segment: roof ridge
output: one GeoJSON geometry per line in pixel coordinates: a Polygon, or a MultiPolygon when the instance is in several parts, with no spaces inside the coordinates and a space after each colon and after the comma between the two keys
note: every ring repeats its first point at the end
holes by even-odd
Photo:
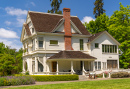
{"type": "MultiPolygon", "coordinates": [[[[30,12],[35,13],[44,14],[55,15],[59,16],[63,16],[63,14],[59,14],[51,13],[42,12],[32,11],[28,11],[30,14],[30,12]]],[[[72,16],[71,14],[71,17],[78,17],[76,16],[72,16]]]]}

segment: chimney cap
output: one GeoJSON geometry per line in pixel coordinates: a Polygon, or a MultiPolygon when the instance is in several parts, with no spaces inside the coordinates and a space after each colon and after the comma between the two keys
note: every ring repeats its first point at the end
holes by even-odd
{"type": "Polygon", "coordinates": [[[63,12],[64,11],[70,12],[70,8],[63,8],[63,12]]]}

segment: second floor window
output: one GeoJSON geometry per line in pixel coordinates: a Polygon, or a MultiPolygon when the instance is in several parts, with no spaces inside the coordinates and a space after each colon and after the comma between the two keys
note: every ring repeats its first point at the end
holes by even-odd
{"type": "Polygon", "coordinates": [[[95,48],[99,48],[99,43],[95,43],[95,48]]]}
{"type": "Polygon", "coordinates": [[[117,45],[104,45],[103,43],[102,48],[102,52],[105,53],[117,53],[117,45]]]}
{"type": "Polygon", "coordinates": [[[58,40],[50,40],[50,45],[58,45],[58,40]]]}
{"type": "Polygon", "coordinates": [[[43,47],[43,37],[39,37],[38,41],[39,40],[38,42],[39,44],[39,49],[42,49],[43,47]]]}
{"type": "Polygon", "coordinates": [[[83,45],[83,39],[80,39],[80,50],[84,50],[83,45]]]}

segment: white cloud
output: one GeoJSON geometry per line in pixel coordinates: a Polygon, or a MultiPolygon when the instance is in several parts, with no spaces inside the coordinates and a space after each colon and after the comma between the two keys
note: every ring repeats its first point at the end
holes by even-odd
{"type": "Polygon", "coordinates": [[[23,45],[17,45],[18,41],[16,43],[16,40],[11,40],[11,41],[7,39],[0,39],[0,42],[3,42],[6,46],[10,46],[10,47],[18,50],[23,47],[21,46],[23,45]]]}
{"type": "Polygon", "coordinates": [[[31,5],[36,6],[34,2],[30,2],[31,5]]]}
{"type": "Polygon", "coordinates": [[[84,16],[86,17],[82,17],[84,18],[80,21],[83,23],[87,22],[88,24],[91,20],[95,21],[95,19],[89,16],[84,16]]]}
{"type": "Polygon", "coordinates": [[[21,27],[23,24],[25,20],[25,19],[18,18],[16,19],[17,21],[17,27],[21,27]]]}
{"type": "Polygon", "coordinates": [[[10,25],[12,23],[9,21],[5,21],[5,23],[6,25],[10,25]]]}
{"type": "Polygon", "coordinates": [[[5,28],[0,28],[0,37],[5,38],[19,38],[17,35],[17,33],[13,31],[4,29],[5,28]]]}
{"type": "Polygon", "coordinates": [[[5,9],[9,15],[21,16],[22,15],[27,15],[27,10],[24,10],[12,7],[6,7],[5,9]]]}

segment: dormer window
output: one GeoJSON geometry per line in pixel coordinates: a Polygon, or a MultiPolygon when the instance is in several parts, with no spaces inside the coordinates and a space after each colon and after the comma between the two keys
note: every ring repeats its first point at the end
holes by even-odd
{"type": "Polygon", "coordinates": [[[34,28],[32,28],[32,33],[34,33],[34,28]]]}

